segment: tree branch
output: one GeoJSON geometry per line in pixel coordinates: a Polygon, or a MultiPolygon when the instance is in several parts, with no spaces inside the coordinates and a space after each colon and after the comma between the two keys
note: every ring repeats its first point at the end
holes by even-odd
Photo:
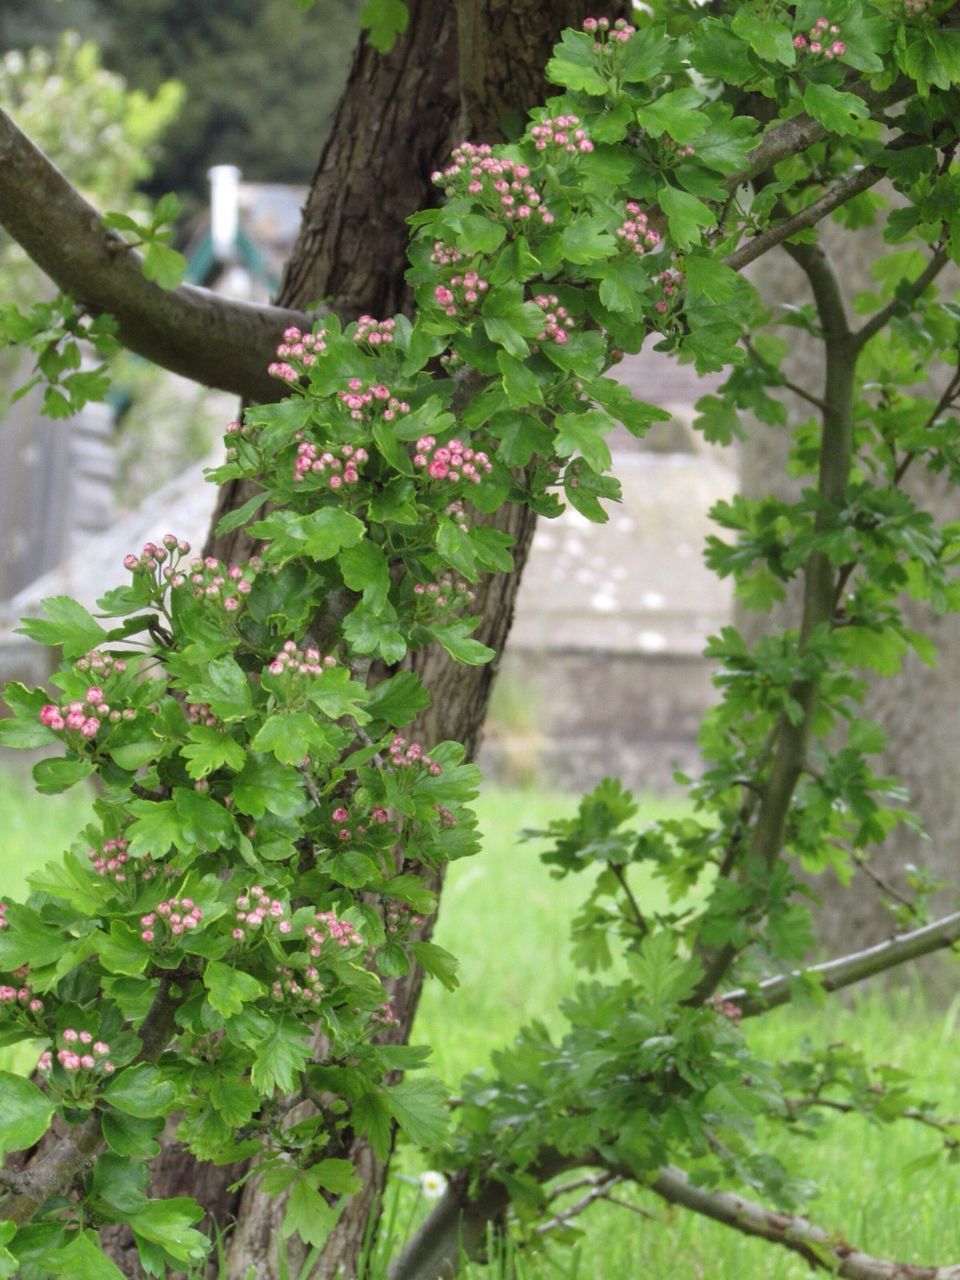
{"type": "MultiPolygon", "coordinates": [[[[904,298],[896,297],[872,316],[853,336],[854,349],[858,351],[877,333],[883,328],[894,314],[905,306],[904,298]]],[[[936,251],[925,269],[911,285],[910,294],[910,303],[914,305],[943,269],[949,260],[949,255],[941,246],[936,251]]]]}
{"type": "Polygon", "coordinates": [[[99,214],[4,112],[0,109],[0,224],[61,289],[92,314],[112,313],[119,325],[119,339],[127,348],[164,367],[200,383],[262,402],[278,399],[288,391],[286,384],[267,375],[266,368],[286,326],[310,327],[311,318],[299,311],[226,299],[205,289],[184,285],[168,292],[142,275],[140,255],[113,232],[103,227],[99,214]]]}
{"type": "Polygon", "coordinates": [[[753,1016],[791,1001],[791,983],[805,975],[820,975],[821,989],[830,992],[855,984],[889,969],[944,948],[950,947],[960,940],[960,910],[930,924],[862,950],[807,968],[765,980],[752,989],[739,988],[725,993],[721,999],[737,1004],[744,1016],[753,1016]]]}

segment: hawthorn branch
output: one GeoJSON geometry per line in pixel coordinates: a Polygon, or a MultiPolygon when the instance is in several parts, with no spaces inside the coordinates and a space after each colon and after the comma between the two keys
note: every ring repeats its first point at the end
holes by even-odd
{"type": "Polygon", "coordinates": [[[857,983],[897,966],[942,949],[951,947],[960,940],[960,910],[930,924],[862,950],[801,970],[767,979],[750,989],[739,988],[726,992],[721,998],[739,1006],[744,1016],[753,1016],[789,1002],[792,997],[791,986],[797,979],[811,975],[819,976],[821,990],[832,992],[857,983]]]}
{"type": "Polygon", "coordinates": [[[100,214],[88,203],[40,149],[0,109],[0,224],[63,291],[91,315],[110,314],[116,318],[120,343],[153,362],[197,382],[261,402],[277,400],[289,390],[284,383],[267,375],[266,368],[286,326],[310,327],[311,318],[301,311],[236,301],[188,284],[167,291],[143,277],[140,254],[102,224],[100,214]]]}
{"type": "MultiPolygon", "coordinates": [[[[854,349],[858,351],[874,336],[884,328],[895,312],[902,310],[906,304],[905,300],[899,297],[895,297],[868,320],[853,336],[854,349]]],[[[927,266],[910,287],[909,306],[915,304],[944,268],[949,260],[949,255],[941,245],[936,250],[927,266]]]]}

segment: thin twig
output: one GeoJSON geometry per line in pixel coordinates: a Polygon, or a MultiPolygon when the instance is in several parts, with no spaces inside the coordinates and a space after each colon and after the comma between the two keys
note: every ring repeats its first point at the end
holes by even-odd
{"type": "Polygon", "coordinates": [[[588,1193],[572,1205],[556,1214],[553,1218],[535,1228],[535,1234],[542,1236],[565,1226],[598,1200],[606,1198],[609,1189],[625,1180],[621,1175],[601,1175],[588,1193]]]}

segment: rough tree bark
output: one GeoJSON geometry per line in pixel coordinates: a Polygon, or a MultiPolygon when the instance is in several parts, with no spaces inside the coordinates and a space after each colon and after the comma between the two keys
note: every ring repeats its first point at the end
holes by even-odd
{"type": "MultiPolygon", "coordinates": [[[[312,184],[298,239],[280,287],[278,305],[295,309],[327,304],[346,320],[365,312],[384,317],[408,308],[410,299],[404,281],[409,214],[437,200],[430,176],[460,138],[497,142],[502,120],[519,117],[551,92],[542,72],[562,28],[580,23],[591,12],[588,0],[461,0],[459,8],[448,0],[412,0],[408,30],[388,56],[377,55],[364,37],[357,46],[346,87],[312,184]]],[[[238,1168],[201,1166],[171,1145],[156,1161],[153,1183],[155,1195],[196,1194],[218,1224],[237,1222],[229,1241],[228,1277],[274,1280],[281,1201],[261,1194],[253,1181],[234,1194],[238,1168]]],[[[430,651],[415,655],[411,665],[432,692],[433,705],[416,726],[422,741],[459,740],[472,758],[479,745],[495,667],[457,667],[443,655],[430,651]]],[[[383,1190],[387,1172],[361,1139],[341,1153],[355,1162],[364,1179],[364,1190],[351,1200],[314,1273],[319,1280],[354,1276],[367,1222],[383,1190]]],[[[514,536],[515,573],[495,576],[479,587],[476,606],[484,620],[476,636],[500,653],[510,628],[515,598],[535,519],[526,508],[509,505],[493,521],[514,536]]],[[[252,551],[251,541],[242,528],[222,539],[215,536],[216,521],[250,496],[243,484],[231,484],[220,492],[207,549],[226,559],[241,559],[252,551]]],[[[399,1042],[408,1038],[420,996],[421,976],[414,973],[392,984],[397,1023],[384,1037],[399,1042]]],[[[117,1250],[127,1275],[138,1275],[137,1263],[128,1249],[117,1250]]]]}
{"type": "MultiPolygon", "coordinates": [[[[905,889],[904,867],[911,862],[927,867],[935,875],[954,878],[954,850],[960,837],[960,808],[956,803],[955,763],[960,719],[960,620],[954,613],[938,617],[925,605],[907,601],[904,610],[909,624],[929,635],[940,649],[939,665],[932,670],[910,654],[897,678],[872,680],[863,715],[880,723],[888,736],[887,750],[874,766],[879,773],[899,776],[931,840],[903,829],[870,856],[871,867],[900,892],[905,889]]],[[[863,892],[826,898],[817,914],[817,936],[828,953],[842,949],[851,936],[877,942],[891,933],[891,915],[884,905],[886,894],[862,872],[863,892]]],[[[794,499],[804,482],[790,481],[786,469],[790,433],[754,424],[743,447],[741,469],[743,491],[750,497],[773,494],[794,499]]],[[[869,266],[887,251],[879,228],[858,230],[855,238],[828,220],[821,227],[822,242],[842,263],[841,283],[848,305],[859,292],[876,289],[869,266]]],[[[749,273],[772,308],[807,303],[810,293],[804,277],[783,252],[761,258],[749,273]]],[[[904,486],[920,507],[942,521],[956,518],[955,492],[917,465],[908,475],[904,486]]],[[[784,373],[796,384],[817,394],[821,378],[819,345],[799,330],[791,330],[790,351],[783,365],[784,373]]],[[[737,623],[749,641],[757,638],[762,631],[785,624],[790,602],[768,615],[738,610],[737,623]]],[[[795,395],[784,393],[791,425],[809,418],[813,410],[795,395]]],[[[952,292],[957,286],[956,271],[949,268],[937,282],[943,291],[952,292]]],[[[931,381],[945,383],[950,370],[931,370],[931,381]]]]}

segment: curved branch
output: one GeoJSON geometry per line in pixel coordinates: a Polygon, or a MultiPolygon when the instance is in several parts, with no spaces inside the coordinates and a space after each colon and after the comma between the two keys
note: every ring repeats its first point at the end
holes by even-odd
{"type": "Polygon", "coordinates": [[[142,276],[140,255],[102,225],[100,215],[4,112],[0,110],[0,224],[61,289],[92,314],[110,313],[118,320],[120,340],[127,348],[164,367],[200,383],[258,401],[273,401],[287,392],[286,384],[268,376],[265,370],[287,325],[310,326],[310,318],[302,312],[226,299],[205,289],[184,285],[168,292],[142,276]]]}
{"type": "MultiPolygon", "coordinates": [[[[901,297],[896,297],[872,316],[853,336],[854,348],[859,351],[869,340],[882,329],[896,312],[904,307],[906,301],[901,297]]],[[[940,273],[949,260],[949,254],[941,246],[935,252],[924,270],[910,286],[909,299],[911,305],[915,304],[940,273]]]]}

